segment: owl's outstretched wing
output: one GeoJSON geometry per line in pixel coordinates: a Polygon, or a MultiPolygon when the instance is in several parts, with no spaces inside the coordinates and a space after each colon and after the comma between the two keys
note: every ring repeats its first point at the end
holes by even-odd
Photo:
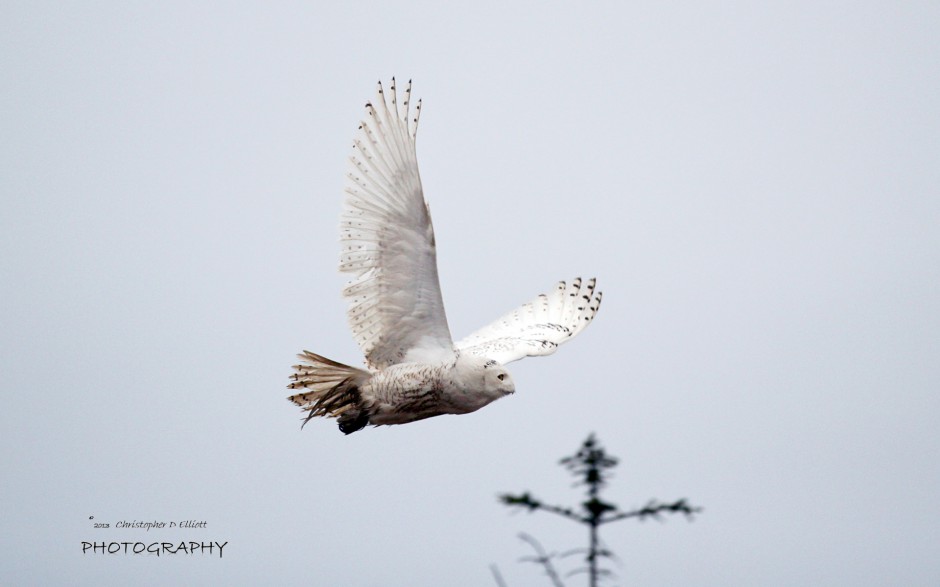
{"type": "Polygon", "coordinates": [[[429,361],[453,355],[453,347],[442,300],[436,263],[435,241],[429,210],[423,196],[416,158],[415,139],[421,103],[410,114],[411,82],[401,97],[397,96],[394,77],[387,93],[379,82],[376,100],[365,105],[367,115],[360,125],[350,160],[352,166],[346,180],[344,208],[341,219],[341,271],[353,275],[343,294],[349,304],[347,312],[351,329],[371,368],[380,369],[405,361],[429,361]]]}
{"type": "Polygon", "coordinates": [[[595,292],[596,279],[592,278],[582,285],[582,278],[576,278],[570,285],[560,281],[551,293],[541,295],[460,341],[455,344],[459,351],[495,360],[503,364],[529,356],[547,355],[553,353],[559,345],[574,337],[590,323],[599,309],[602,298],[602,292],[595,292]]]}

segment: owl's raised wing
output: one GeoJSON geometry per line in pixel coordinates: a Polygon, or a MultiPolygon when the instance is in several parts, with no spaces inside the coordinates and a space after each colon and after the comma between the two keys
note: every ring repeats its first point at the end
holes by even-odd
{"type": "Polygon", "coordinates": [[[344,207],[341,218],[341,271],[353,275],[343,294],[349,304],[347,312],[350,327],[371,368],[380,369],[402,362],[439,360],[453,355],[454,351],[442,300],[436,263],[435,241],[429,210],[423,196],[416,158],[415,141],[421,103],[410,114],[411,82],[399,100],[394,77],[387,93],[379,82],[376,99],[366,105],[366,119],[361,122],[350,160],[352,166],[346,181],[344,207]]]}
{"type": "Polygon", "coordinates": [[[576,278],[570,285],[560,281],[551,293],[541,295],[460,341],[455,345],[459,351],[495,360],[503,364],[529,356],[547,355],[555,352],[558,346],[574,337],[592,321],[600,306],[603,293],[595,291],[596,280],[592,278],[582,285],[582,278],[576,278]]]}

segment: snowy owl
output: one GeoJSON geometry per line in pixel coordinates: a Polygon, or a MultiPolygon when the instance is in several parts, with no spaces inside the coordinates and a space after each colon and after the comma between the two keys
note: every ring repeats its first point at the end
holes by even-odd
{"type": "Polygon", "coordinates": [[[595,289],[595,279],[558,283],[551,293],[543,294],[456,343],[452,340],[445,314],[437,272],[435,242],[429,210],[422,191],[416,158],[415,141],[421,106],[420,99],[410,113],[411,82],[398,97],[394,77],[386,92],[379,81],[376,99],[366,104],[366,115],[355,138],[346,181],[344,206],[341,218],[340,271],[352,276],[342,293],[348,303],[348,323],[364,354],[366,369],[352,367],[304,350],[288,387],[298,392],[288,398],[307,412],[304,424],[316,416],[337,418],[340,431],[348,435],[369,425],[403,424],[439,415],[471,413],[516,390],[504,364],[529,356],[547,355],[583,330],[596,315],[603,295],[595,289]]]}

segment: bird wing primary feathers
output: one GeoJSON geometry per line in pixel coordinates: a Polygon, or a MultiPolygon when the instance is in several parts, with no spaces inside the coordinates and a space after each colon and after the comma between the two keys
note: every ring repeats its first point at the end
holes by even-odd
{"type": "Polygon", "coordinates": [[[493,359],[503,364],[529,356],[547,355],[553,353],[559,345],[574,337],[590,323],[600,307],[602,292],[595,292],[596,279],[592,278],[583,285],[581,278],[576,278],[570,285],[560,281],[551,293],[541,295],[460,341],[455,345],[459,351],[493,359]]]}
{"type": "Polygon", "coordinates": [[[402,96],[397,96],[394,77],[387,93],[379,82],[376,100],[366,104],[367,117],[360,125],[350,160],[352,167],[347,176],[344,207],[341,218],[341,271],[353,275],[343,294],[348,302],[348,322],[370,368],[378,370],[405,361],[438,359],[453,355],[454,349],[445,314],[438,278],[434,235],[429,211],[423,195],[416,158],[415,139],[421,103],[410,113],[411,81],[402,96]]]}

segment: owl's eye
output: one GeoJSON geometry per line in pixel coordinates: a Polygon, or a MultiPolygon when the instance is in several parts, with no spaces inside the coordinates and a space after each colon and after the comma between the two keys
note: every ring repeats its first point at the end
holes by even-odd
{"type": "Polygon", "coordinates": [[[497,376],[497,378],[501,381],[505,380],[506,374],[502,373],[497,376]]]}

